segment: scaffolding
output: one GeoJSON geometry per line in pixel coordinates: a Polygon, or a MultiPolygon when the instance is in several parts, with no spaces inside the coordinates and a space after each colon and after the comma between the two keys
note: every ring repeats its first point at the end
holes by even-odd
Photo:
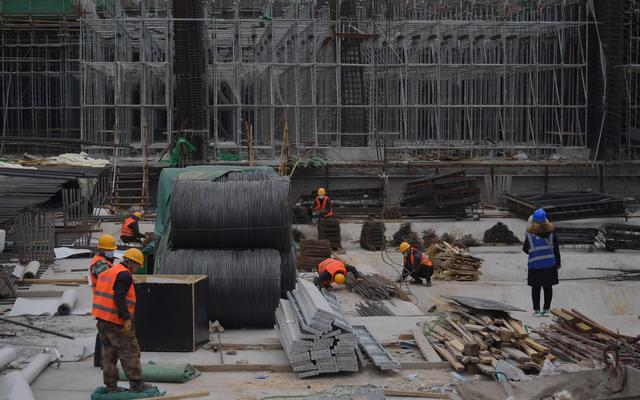
{"type": "Polygon", "coordinates": [[[628,31],[629,44],[628,49],[628,63],[625,67],[625,75],[627,99],[626,144],[626,155],[628,159],[640,159],[640,1],[636,0],[630,0],[630,6],[627,11],[628,31]]]}

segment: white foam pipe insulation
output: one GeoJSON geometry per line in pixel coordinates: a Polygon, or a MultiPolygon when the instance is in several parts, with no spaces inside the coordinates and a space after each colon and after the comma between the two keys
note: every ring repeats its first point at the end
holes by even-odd
{"type": "Polygon", "coordinates": [[[5,347],[1,349],[0,350],[0,368],[2,368],[14,361],[17,357],[17,353],[14,348],[10,347],[5,347]]]}

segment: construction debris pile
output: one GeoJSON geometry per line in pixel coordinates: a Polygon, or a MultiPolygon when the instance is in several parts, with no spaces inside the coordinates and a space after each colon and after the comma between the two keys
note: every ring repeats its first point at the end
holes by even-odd
{"type": "Polygon", "coordinates": [[[382,249],[385,244],[385,226],[383,222],[379,221],[372,220],[368,220],[363,224],[360,237],[360,246],[365,249],[373,251],[377,251],[382,249]]]}
{"type": "Polygon", "coordinates": [[[550,221],[556,221],[605,217],[624,217],[626,213],[625,207],[623,199],[614,197],[607,194],[588,191],[577,191],[575,192],[560,192],[525,194],[505,194],[504,197],[510,212],[522,218],[527,219],[537,209],[543,207],[550,221]]]}
{"type": "Polygon", "coordinates": [[[325,239],[329,241],[332,250],[337,250],[342,248],[341,240],[341,236],[340,223],[338,219],[332,218],[324,218],[319,220],[318,225],[318,237],[320,240],[325,239]]]}
{"type": "Polygon", "coordinates": [[[315,271],[319,263],[331,256],[331,248],[328,240],[321,240],[303,239],[300,243],[300,248],[297,260],[297,269],[304,271],[315,271]]]}
{"type": "Polygon", "coordinates": [[[511,244],[516,244],[521,242],[510,229],[506,225],[501,222],[499,222],[492,227],[484,232],[483,239],[484,243],[511,244]]]}
{"type": "Polygon", "coordinates": [[[321,293],[312,283],[298,278],[296,288],[287,294],[289,300],[281,299],[276,312],[276,328],[282,345],[293,369],[300,378],[304,378],[318,375],[322,373],[332,373],[344,371],[354,372],[358,371],[357,339],[350,324],[346,320],[343,313],[334,296],[327,292],[321,293]]]}
{"type": "Polygon", "coordinates": [[[394,297],[406,301],[411,301],[407,294],[401,289],[399,285],[383,276],[376,274],[361,274],[357,280],[352,274],[349,274],[346,281],[346,288],[351,291],[355,292],[367,300],[388,300],[394,297]]]}
{"type": "Polygon", "coordinates": [[[409,182],[405,185],[401,202],[402,206],[412,206],[425,207],[437,209],[453,209],[460,208],[464,209],[465,206],[476,204],[480,201],[480,191],[475,178],[470,177],[466,177],[464,171],[457,171],[450,173],[436,175],[429,178],[409,182]]]}
{"type": "Polygon", "coordinates": [[[413,233],[411,223],[403,223],[396,232],[393,236],[392,242],[393,246],[399,246],[402,242],[406,241],[411,245],[416,248],[422,248],[422,243],[416,232],[413,233]]]}
{"type": "MultiPolygon", "coordinates": [[[[464,305],[458,301],[450,300],[438,307],[442,311],[437,321],[425,324],[424,333],[428,337],[428,342],[421,343],[421,351],[425,352],[424,346],[431,347],[457,371],[463,371],[469,367],[474,366],[482,373],[492,376],[496,373],[495,367],[498,360],[504,360],[523,370],[540,370],[545,359],[552,361],[556,358],[551,354],[549,349],[529,336],[521,321],[514,319],[506,311],[478,309],[468,305],[464,305]]],[[[416,341],[420,340],[419,336],[416,341]]]]}
{"type": "Polygon", "coordinates": [[[622,224],[609,223],[601,225],[595,238],[598,247],[613,251],[620,249],[640,250],[640,226],[628,224],[622,224]]]}
{"type": "Polygon", "coordinates": [[[431,245],[429,249],[429,255],[434,267],[433,279],[464,281],[477,281],[481,274],[480,270],[483,260],[473,256],[462,248],[453,246],[446,242],[439,242],[431,245]]]}
{"type": "Polygon", "coordinates": [[[619,362],[636,368],[640,368],[640,344],[636,338],[617,333],[593,321],[589,317],[574,309],[552,309],[551,312],[555,317],[553,324],[533,330],[542,338],[539,342],[560,358],[576,363],[593,362],[598,364],[594,367],[602,367],[608,362],[615,362],[615,356],[619,362]]]}

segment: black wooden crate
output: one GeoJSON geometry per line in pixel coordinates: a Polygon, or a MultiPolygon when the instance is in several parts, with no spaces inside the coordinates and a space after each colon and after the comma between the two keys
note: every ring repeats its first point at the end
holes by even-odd
{"type": "Polygon", "coordinates": [[[136,336],[142,351],[183,351],[188,352],[195,351],[198,346],[209,341],[208,300],[208,286],[207,275],[148,275],[135,277],[136,282],[135,287],[137,299],[135,321],[136,336]]]}

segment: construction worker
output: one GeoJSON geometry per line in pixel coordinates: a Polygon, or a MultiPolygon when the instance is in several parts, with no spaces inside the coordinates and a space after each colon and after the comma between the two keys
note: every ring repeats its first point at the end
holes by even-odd
{"type": "Polygon", "coordinates": [[[402,283],[409,275],[412,277],[412,283],[417,284],[422,284],[424,278],[426,281],[426,285],[431,287],[431,277],[433,274],[433,265],[428,256],[416,248],[412,246],[407,242],[402,242],[399,247],[399,249],[403,256],[403,271],[399,279],[402,283]]]}
{"type": "Polygon", "coordinates": [[[314,201],[313,212],[314,219],[319,220],[323,218],[329,218],[333,216],[332,203],[330,199],[326,194],[326,190],[323,188],[319,188],[317,191],[317,196],[314,201]]]}
{"type": "Polygon", "coordinates": [[[548,317],[549,315],[553,293],[552,286],[559,284],[558,274],[558,270],[561,266],[560,254],[558,241],[554,231],[554,225],[548,221],[546,213],[544,209],[540,208],[535,211],[531,218],[531,223],[527,229],[526,238],[523,244],[523,252],[528,254],[528,274],[527,283],[532,289],[532,300],[535,317],[548,317]],[[544,302],[542,312],[540,308],[540,292],[544,288],[544,302]]]}
{"type": "Polygon", "coordinates": [[[360,276],[355,267],[333,258],[327,258],[320,263],[317,268],[318,276],[314,279],[314,283],[320,288],[330,288],[332,283],[343,284],[346,282],[347,275],[349,272],[353,274],[356,279],[360,276]]]}
{"type": "MultiPolygon", "coordinates": [[[[105,234],[100,237],[98,241],[97,250],[96,254],[91,261],[89,272],[92,289],[95,291],[98,275],[112,267],[114,259],[114,252],[116,249],[116,239],[111,235],[105,234]]],[[[101,367],[101,343],[99,334],[97,333],[94,352],[94,367],[101,367]]]]}
{"type": "Polygon", "coordinates": [[[135,393],[146,392],[154,387],[143,382],[140,358],[140,351],[134,329],[133,320],[135,313],[136,296],[134,288],[132,273],[144,265],[144,257],[140,249],[130,248],[123,255],[123,261],[100,274],[98,278],[94,294],[92,313],[98,320],[97,325],[102,344],[103,368],[103,380],[108,392],[121,392],[126,390],[117,386],[118,378],[117,363],[119,359],[130,384],[130,391],[135,393]]]}
{"type": "Polygon", "coordinates": [[[142,212],[134,212],[131,216],[126,219],[123,223],[120,236],[122,241],[125,243],[141,243],[140,239],[145,237],[145,235],[141,234],[139,230],[138,222],[142,217],[142,212]]]}

